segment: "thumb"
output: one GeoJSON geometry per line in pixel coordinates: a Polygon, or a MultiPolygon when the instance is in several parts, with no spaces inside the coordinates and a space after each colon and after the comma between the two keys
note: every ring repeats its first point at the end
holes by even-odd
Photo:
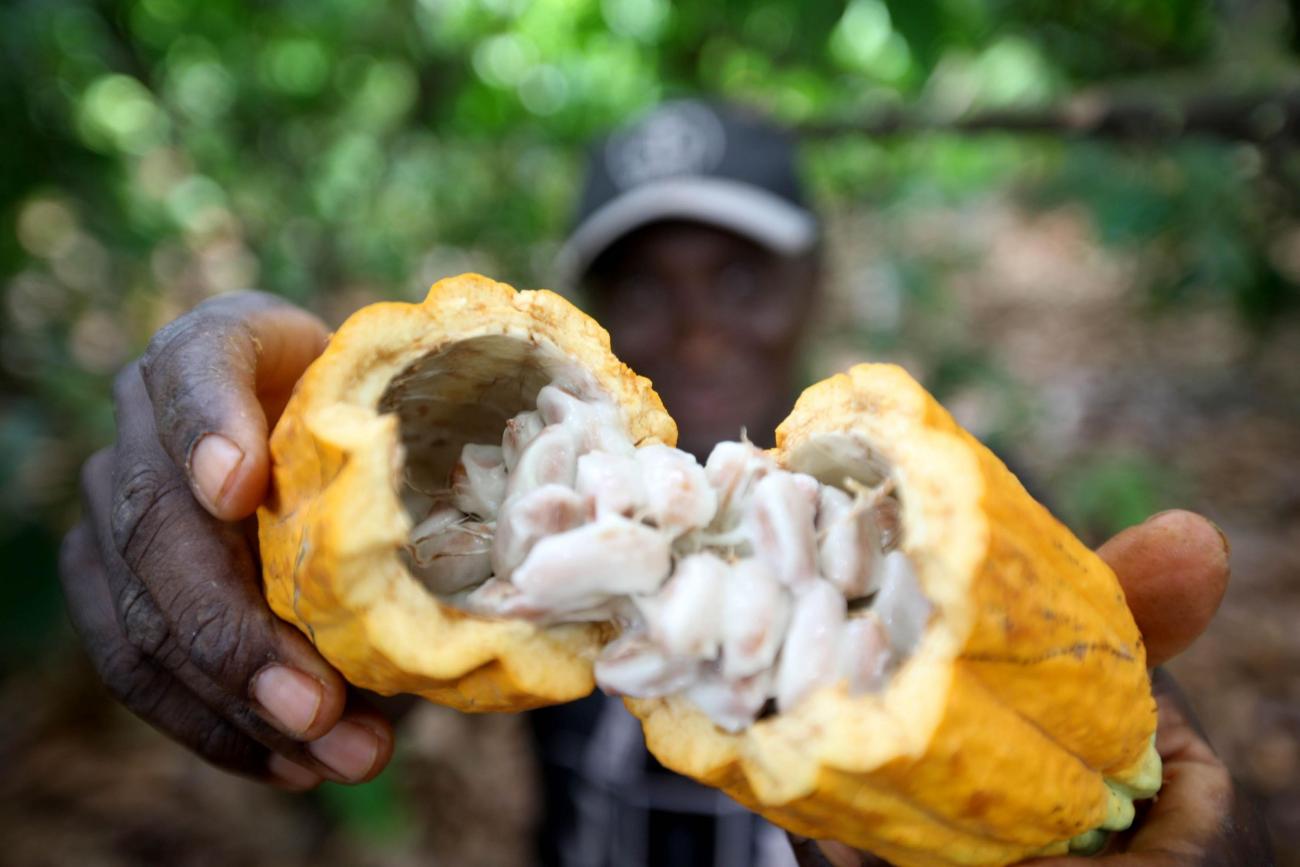
{"type": "Polygon", "coordinates": [[[1229,545],[1225,535],[1210,521],[1189,511],[1175,510],[1155,515],[1142,524],[1124,530],[1100,547],[1096,553],[1116,572],[1148,652],[1148,666],[1159,666],[1184,650],[1208,627],[1225,593],[1229,577],[1229,545]]]}
{"type": "Polygon", "coordinates": [[[141,361],[141,372],[154,412],[159,440],[173,461],[185,471],[196,497],[212,515],[224,520],[237,520],[250,514],[263,499],[269,475],[268,433],[299,377],[324,348],[328,332],[322,322],[311,314],[271,295],[251,292],[224,296],[202,304],[156,333],[141,361]]]}

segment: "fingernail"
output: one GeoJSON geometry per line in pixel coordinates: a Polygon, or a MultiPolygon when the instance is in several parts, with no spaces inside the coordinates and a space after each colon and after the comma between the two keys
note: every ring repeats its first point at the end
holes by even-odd
{"type": "Polygon", "coordinates": [[[192,449],[190,460],[190,473],[202,497],[213,507],[219,507],[235,471],[243,459],[243,451],[233,442],[220,434],[207,434],[200,439],[192,449]]]}
{"type": "Polygon", "coordinates": [[[296,792],[307,791],[322,782],[321,776],[313,771],[298,764],[278,754],[272,754],[267,766],[272,783],[286,790],[296,792]]]}
{"type": "Polygon", "coordinates": [[[1153,514],[1142,523],[1147,524],[1154,523],[1167,516],[1175,514],[1180,514],[1185,516],[1190,514],[1203,520],[1219,535],[1225,556],[1231,554],[1231,542],[1224,530],[1218,524],[1202,515],[1188,512],[1182,509],[1170,509],[1153,514]]]}
{"type": "Polygon", "coordinates": [[[1225,556],[1230,556],[1231,552],[1231,542],[1225,531],[1215,522],[1207,518],[1206,522],[1217,532],[1221,540],[1225,556]]]}
{"type": "Polygon", "coordinates": [[[255,676],[252,687],[253,698],[266,712],[270,717],[269,721],[291,736],[300,736],[310,729],[317,716],[323,697],[320,683],[306,674],[282,665],[273,665],[261,671],[255,676]]]}
{"type": "Polygon", "coordinates": [[[380,747],[377,736],[362,725],[345,720],[340,722],[324,736],[308,744],[308,749],[317,760],[347,780],[359,781],[368,776],[373,769],[380,747]]]}

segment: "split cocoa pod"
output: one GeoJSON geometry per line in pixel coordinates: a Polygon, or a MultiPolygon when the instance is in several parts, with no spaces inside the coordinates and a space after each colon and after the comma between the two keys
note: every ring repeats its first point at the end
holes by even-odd
{"type": "Polygon", "coordinates": [[[674,448],[677,428],[649,383],[617,360],[600,326],[552,292],[520,292],[475,274],[436,283],[422,304],[383,303],[364,308],[344,323],[299,383],[270,439],[274,482],[259,517],[266,594],[276,614],[299,627],[349,682],[383,694],[410,693],[465,711],[515,711],[582,698],[598,685],[621,696],[643,724],[648,747],[665,766],[720,789],[772,821],[801,835],[839,840],[901,865],[1003,865],[1031,856],[1086,850],[1133,820],[1133,800],[1154,794],[1162,775],[1153,744],[1156,716],[1142,642],[1114,574],[1024,490],[1016,478],[904,371],[891,365],[860,365],[806,389],[767,452],[742,442],[720,444],[703,466],[674,448]]]}

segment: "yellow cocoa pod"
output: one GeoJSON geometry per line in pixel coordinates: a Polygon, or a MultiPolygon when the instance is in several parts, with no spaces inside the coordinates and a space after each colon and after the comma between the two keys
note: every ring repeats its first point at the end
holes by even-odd
{"type": "Polygon", "coordinates": [[[677,429],[648,382],[613,357],[606,332],[559,296],[549,292],[522,292],[473,274],[435,284],[422,304],[384,303],[367,306],[347,320],[299,382],[271,436],[272,487],[258,515],[265,589],[273,611],[305,632],[321,652],[351,683],[383,694],[412,693],[465,711],[512,711],[573,700],[593,690],[592,658],[610,634],[605,624],[581,624],[540,629],[523,622],[478,618],[440,601],[409,575],[398,554],[413,525],[400,496],[404,482],[434,488],[445,478],[464,442],[499,439],[506,420],[530,403],[541,386],[560,376],[615,397],[634,441],[674,443],[677,429]]]}
{"type": "MultiPolygon", "coordinates": [[[[805,836],[840,840],[901,865],[1004,865],[1032,855],[1060,853],[1132,820],[1132,798],[1152,795],[1161,779],[1153,742],[1156,718],[1141,640],[1114,573],[1027,493],[1014,476],[899,367],[862,365],[808,388],[777,431],[776,462],[830,484],[891,482],[901,510],[902,543],[933,610],[917,647],[880,691],[852,695],[843,683],[821,688],[797,704],[733,734],[718,727],[683,695],[626,701],[644,725],[648,747],[665,766],[721,789],[776,823],[805,836]]],[[[422,304],[377,303],[351,316],[299,383],[271,437],[272,489],[258,516],[266,594],[275,613],[299,627],[349,682],[383,694],[412,693],[466,711],[516,711],[580,698],[594,688],[593,661],[616,632],[611,622],[548,625],[473,614],[436,596],[408,571],[400,554],[414,524],[407,499],[443,485],[464,444],[498,442],[507,420],[533,406],[538,390],[553,381],[575,394],[612,400],[625,431],[636,445],[675,444],[677,429],[648,382],[617,360],[601,327],[552,292],[520,292],[475,274],[436,283],[422,304]]]]}

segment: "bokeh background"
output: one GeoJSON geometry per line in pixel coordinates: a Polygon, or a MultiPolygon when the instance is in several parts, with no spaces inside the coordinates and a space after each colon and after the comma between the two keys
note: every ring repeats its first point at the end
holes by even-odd
{"type": "Polygon", "coordinates": [[[396,766],[371,785],[291,799],[209,770],[114,708],[88,673],[63,619],[54,575],[58,539],[75,518],[78,462],[112,438],[109,380],[159,326],[208,296],[251,286],[283,294],[335,321],[372,298],[418,298],[436,277],[473,268],[522,286],[545,285],[575,196],[583,146],[593,134],[667,97],[710,93],[757,105],[806,132],[805,167],[829,227],[832,292],[806,365],[812,377],[864,358],[900,360],[922,377],[975,433],[1010,455],[1056,512],[1092,543],[1162,507],[1197,508],[1233,537],[1234,582],[1216,625],[1174,668],[1201,710],[1213,739],[1271,819],[1282,864],[1300,865],[1300,159],[1299,4],[1255,0],[733,0],[673,5],[664,0],[280,0],[12,0],[0,7],[0,761],[0,863],[521,864],[532,815],[528,753],[514,719],[474,720],[429,708],[406,719],[396,766]]]}

